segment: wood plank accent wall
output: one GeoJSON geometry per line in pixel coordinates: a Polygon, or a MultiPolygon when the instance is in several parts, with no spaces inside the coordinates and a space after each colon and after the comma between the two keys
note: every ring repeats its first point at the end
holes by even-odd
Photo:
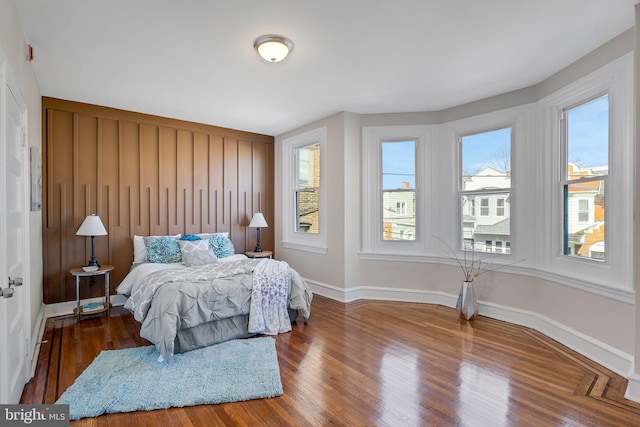
{"type": "MultiPolygon", "coordinates": [[[[247,227],[253,213],[262,211],[269,224],[273,224],[274,138],[269,136],[45,97],[43,101],[43,218],[44,300],[46,304],[75,300],[75,282],[68,272],[71,268],[86,265],[91,253],[90,238],[74,235],[88,213],[99,215],[109,235],[95,238],[96,259],[102,264],[115,265],[111,283],[112,295],[130,268],[133,258],[132,236],[209,232],[228,232],[238,254],[254,248],[257,232],[247,227]]],[[[81,299],[103,295],[103,277],[97,277],[93,286],[81,286],[81,299]]],[[[272,250],[274,241],[273,227],[261,230],[261,246],[272,250]]]]}

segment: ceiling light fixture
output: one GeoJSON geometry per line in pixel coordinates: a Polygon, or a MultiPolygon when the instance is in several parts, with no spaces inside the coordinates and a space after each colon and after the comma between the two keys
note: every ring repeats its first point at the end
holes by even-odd
{"type": "Polygon", "coordinates": [[[263,35],[255,40],[254,47],[261,57],[268,62],[279,62],[285,59],[293,49],[293,43],[285,37],[277,35],[263,35]]]}

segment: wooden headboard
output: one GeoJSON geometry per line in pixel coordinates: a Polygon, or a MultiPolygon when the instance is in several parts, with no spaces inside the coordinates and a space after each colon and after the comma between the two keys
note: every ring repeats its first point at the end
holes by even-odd
{"type": "MultiPolygon", "coordinates": [[[[132,236],[227,231],[238,253],[252,249],[256,242],[256,231],[247,227],[253,212],[263,212],[269,225],[273,224],[273,172],[274,156],[273,137],[92,105],[44,97],[43,102],[43,220],[44,302],[48,304],[75,300],[75,282],[69,272],[71,268],[86,265],[91,253],[90,239],[74,234],[88,213],[99,215],[109,234],[95,238],[96,259],[102,264],[111,264],[116,268],[111,277],[111,294],[128,271],[133,259],[132,236]]],[[[103,278],[97,277],[95,286],[81,286],[81,299],[104,294],[103,278]]],[[[261,230],[261,246],[266,249],[273,249],[273,226],[261,230]]]]}

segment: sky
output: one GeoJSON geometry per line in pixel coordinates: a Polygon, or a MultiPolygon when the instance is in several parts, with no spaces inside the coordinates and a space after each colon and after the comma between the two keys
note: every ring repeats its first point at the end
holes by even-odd
{"type": "Polygon", "coordinates": [[[415,188],[415,141],[386,142],[382,143],[383,186],[383,189],[393,189],[402,188],[402,182],[408,182],[411,188],[415,188]]]}
{"type": "Polygon", "coordinates": [[[463,154],[462,169],[466,175],[471,175],[488,166],[493,167],[504,172],[510,171],[510,167],[511,127],[462,137],[462,150],[463,154]]]}
{"type": "MultiPolygon", "coordinates": [[[[568,161],[576,164],[580,167],[608,166],[609,124],[609,103],[608,96],[603,96],[585,104],[567,110],[568,151],[567,156],[568,161]]],[[[510,171],[511,127],[462,137],[462,168],[465,173],[470,175],[488,166],[510,171]]],[[[382,147],[383,189],[391,189],[402,188],[402,182],[409,182],[411,188],[415,188],[415,141],[399,141],[397,142],[383,142],[382,147]]]]}
{"type": "Polygon", "coordinates": [[[608,166],[609,114],[609,106],[608,97],[604,96],[588,103],[567,111],[568,127],[568,138],[569,142],[568,151],[568,161],[576,164],[580,167],[608,166]]]}

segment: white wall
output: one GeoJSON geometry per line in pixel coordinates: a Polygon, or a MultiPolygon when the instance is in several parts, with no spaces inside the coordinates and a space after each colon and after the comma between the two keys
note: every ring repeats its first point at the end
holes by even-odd
{"type": "MultiPolygon", "coordinates": [[[[441,124],[536,102],[555,91],[634,50],[635,33],[632,28],[570,66],[537,85],[499,96],[438,112],[357,115],[352,113],[342,113],[276,137],[276,177],[275,182],[276,204],[276,224],[280,224],[282,181],[277,175],[284,166],[281,161],[281,140],[326,125],[329,136],[329,176],[330,211],[328,251],[326,257],[278,247],[282,232],[276,229],[277,258],[286,260],[310,282],[315,292],[343,301],[361,298],[398,300],[434,303],[454,306],[461,280],[459,268],[440,259],[425,257],[413,259],[373,258],[359,255],[360,247],[361,218],[369,213],[362,211],[359,193],[362,161],[355,144],[355,127],[441,124]]],[[[627,298],[614,298],[579,288],[557,276],[537,271],[535,253],[525,267],[486,274],[477,282],[481,314],[535,328],[617,372],[628,377],[634,372],[634,355],[640,352],[640,334],[633,324],[640,325],[640,315],[635,310],[640,301],[627,298]]],[[[530,212],[516,212],[520,217],[532,220],[530,212]]],[[[440,232],[447,233],[448,227],[440,232]]]]}
{"type": "MultiPolygon", "coordinates": [[[[41,95],[32,65],[27,59],[26,42],[23,33],[14,0],[1,0],[0,5],[0,47],[7,59],[9,83],[18,90],[27,107],[28,123],[28,145],[42,148],[41,111],[41,95]]],[[[30,293],[29,297],[30,305],[31,344],[33,349],[44,312],[43,292],[42,229],[42,211],[35,211],[29,213],[30,251],[30,256],[26,263],[30,271],[30,293]]],[[[29,199],[31,195],[24,196],[29,199]]]]}

